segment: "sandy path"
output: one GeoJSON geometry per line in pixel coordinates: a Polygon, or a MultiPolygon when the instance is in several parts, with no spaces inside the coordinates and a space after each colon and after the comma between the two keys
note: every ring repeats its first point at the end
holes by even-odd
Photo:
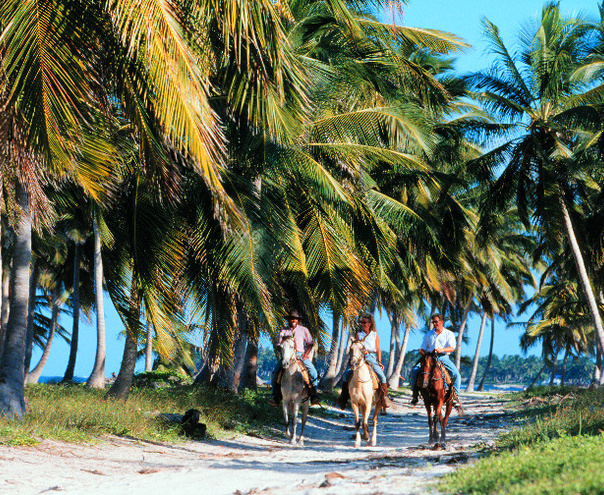
{"type": "Polygon", "coordinates": [[[490,443],[510,424],[505,415],[506,397],[474,394],[461,396],[467,413],[463,418],[452,412],[448,430],[447,451],[434,451],[427,444],[427,422],[423,407],[408,408],[408,395],[395,401],[396,410],[380,417],[378,429],[378,446],[353,449],[352,413],[330,408],[334,413],[334,418],[309,417],[304,447],[290,447],[285,440],[238,436],[228,440],[212,440],[174,445],[163,445],[111,437],[107,442],[92,446],[45,441],[36,447],[0,447],[0,493],[14,494],[65,493],[144,495],[194,494],[199,495],[265,494],[274,495],[320,493],[325,495],[372,494],[429,494],[429,481],[454,469],[456,465],[467,460],[475,444],[490,443]]]}

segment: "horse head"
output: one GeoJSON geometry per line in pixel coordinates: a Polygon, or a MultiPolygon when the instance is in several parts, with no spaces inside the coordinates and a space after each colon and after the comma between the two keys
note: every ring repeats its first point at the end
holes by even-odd
{"type": "Polygon", "coordinates": [[[282,356],[281,361],[283,368],[288,368],[291,364],[295,363],[297,358],[295,341],[292,335],[288,337],[284,337],[281,344],[282,356]]]}
{"type": "Polygon", "coordinates": [[[352,339],[349,352],[349,356],[350,368],[354,370],[360,366],[364,361],[365,357],[364,356],[364,348],[363,344],[361,340],[352,339]]]}
{"type": "Polygon", "coordinates": [[[425,389],[429,387],[430,381],[432,377],[433,372],[436,365],[436,355],[434,351],[427,353],[422,355],[420,362],[420,374],[423,378],[420,380],[418,380],[418,384],[421,388],[425,389]]]}

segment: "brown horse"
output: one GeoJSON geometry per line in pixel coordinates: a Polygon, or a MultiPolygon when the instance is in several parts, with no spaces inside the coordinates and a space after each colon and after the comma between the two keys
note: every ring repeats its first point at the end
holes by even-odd
{"type": "Polygon", "coordinates": [[[349,352],[349,361],[352,374],[348,382],[348,386],[350,395],[351,405],[355,418],[355,448],[359,448],[361,441],[360,427],[362,423],[363,431],[362,439],[372,446],[376,446],[377,440],[377,428],[379,413],[382,408],[382,403],[378,397],[379,389],[374,385],[372,373],[370,369],[370,365],[366,362],[364,355],[364,347],[362,341],[357,340],[353,340],[349,352]],[[375,406],[373,418],[373,428],[371,437],[369,436],[368,423],[373,404],[375,406]]]}
{"type": "MultiPolygon", "coordinates": [[[[437,358],[435,352],[423,354],[420,360],[420,372],[418,375],[416,384],[423,398],[427,413],[429,426],[429,443],[439,443],[439,434],[437,428],[437,419],[441,429],[440,438],[441,445],[445,448],[446,436],[446,429],[451,411],[454,405],[454,390],[452,386],[447,389],[445,382],[445,369],[443,364],[437,358]],[[445,412],[443,416],[443,405],[445,408],[445,412]],[[431,414],[434,413],[435,419],[431,414]]],[[[460,406],[455,407],[459,414],[464,414],[460,406]]]]}

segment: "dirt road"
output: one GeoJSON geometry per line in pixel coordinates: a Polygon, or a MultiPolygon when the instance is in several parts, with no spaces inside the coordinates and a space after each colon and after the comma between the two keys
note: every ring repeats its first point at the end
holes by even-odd
{"type": "Polygon", "coordinates": [[[205,495],[260,494],[275,495],[320,494],[324,495],[375,494],[431,494],[430,482],[469,460],[477,443],[492,444],[497,435],[510,426],[506,411],[506,396],[462,395],[466,413],[462,418],[453,412],[449,422],[447,450],[433,450],[428,443],[427,421],[423,407],[408,408],[408,396],[395,400],[396,410],[380,417],[377,446],[354,449],[353,421],[351,412],[330,408],[330,419],[314,416],[308,418],[305,447],[291,447],[284,439],[270,439],[239,436],[226,440],[212,440],[174,445],[163,445],[113,438],[95,446],[77,445],[46,441],[34,448],[0,446],[0,494],[23,495],[58,492],[68,494],[157,495],[205,495]]]}

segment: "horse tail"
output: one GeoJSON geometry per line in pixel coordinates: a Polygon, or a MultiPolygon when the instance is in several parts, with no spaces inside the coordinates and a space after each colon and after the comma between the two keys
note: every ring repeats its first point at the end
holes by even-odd
{"type": "Polygon", "coordinates": [[[453,388],[452,387],[452,392],[449,400],[453,401],[454,407],[456,411],[459,416],[464,416],[464,410],[460,400],[457,394],[457,391],[453,388]]]}

